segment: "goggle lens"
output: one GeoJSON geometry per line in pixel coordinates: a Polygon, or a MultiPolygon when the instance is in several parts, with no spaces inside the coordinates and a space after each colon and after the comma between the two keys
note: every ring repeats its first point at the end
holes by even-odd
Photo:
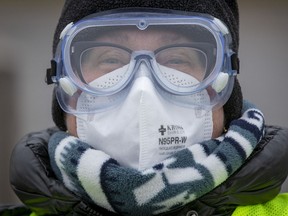
{"type": "Polygon", "coordinates": [[[148,74],[156,87],[162,95],[184,106],[191,106],[204,107],[208,109],[223,105],[229,97],[233,88],[234,78],[237,71],[233,68],[231,58],[234,53],[231,49],[232,41],[229,31],[221,21],[213,17],[199,14],[181,14],[174,10],[172,14],[159,11],[154,12],[118,13],[101,16],[92,16],[72,25],[63,34],[56,54],[57,70],[56,76],[49,79],[58,84],[57,91],[57,97],[60,105],[66,112],[77,113],[75,106],[80,96],[89,98],[98,106],[89,108],[89,112],[96,112],[119,103],[125,98],[138,73],[139,66],[144,62],[148,68],[148,74]],[[204,92],[209,95],[209,100],[202,101],[194,98],[204,92]]]}

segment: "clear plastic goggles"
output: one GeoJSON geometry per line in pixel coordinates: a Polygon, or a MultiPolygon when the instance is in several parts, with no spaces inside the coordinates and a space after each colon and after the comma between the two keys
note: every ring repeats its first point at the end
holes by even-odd
{"type": "Polygon", "coordinates": [[[238,70],[236,62],[237,58],[231,48],[231,37],[227,27],[219,20],[210,16],[201,14],[185,14],[169,10],[151,10],[142,12],[117,11],[109,14],[95,14],[75,23],[71,23],[63,30],[52,67],[47,76],[47,83],[56,83],[56,94],[59,104],[65,112],[77,114],[82,112],[89,113],[98,112],[116,106],[124,101],[135,79],[144,74],[139,74],[140,65],[145,64],[150,72],[143,75],[149,77],[160,94],[166,99],[183,106],[210,109],[223,105],[229,99],[234,83],[234,78],[238,70]],[[77,102],[79,98],[87,100],[87,109],[77,110],[77,102]],[[209,94],[209,99],[201,100],[202,93],[209,94]]]}

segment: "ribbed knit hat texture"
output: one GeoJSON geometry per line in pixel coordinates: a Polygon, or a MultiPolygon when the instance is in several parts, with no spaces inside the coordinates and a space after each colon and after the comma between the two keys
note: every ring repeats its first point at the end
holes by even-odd
{"type": "MultiPolygon", "coordinates": [[[[238,54],[239,34],[239,22],[238,5],[236,0],[159,0],[66,0],[54,35],[53,48],[53,54],[55,54],[56,49],[59,39],[60,34],[67,24],[71,22],[75,22],[93,13],[105,11],[113,9],[122,8],[141,7],[169,9],[193,12],[204,13],[209,14],[223,21],[228,27],[231,33],[233,42],[233,50],[238,54]]],[[[226,123],[227,127],[231,121],[241,116],[242,104],[242,92],[238,80],[236,79],[232,93],[229,99],[224,106],[224,110],[226,123]]],[[[65,114],[58,104],[54,93],[53,92],[52,111],[52,116],[55,123],[61,130],[66,130],[65,118],[65,114]]]]}

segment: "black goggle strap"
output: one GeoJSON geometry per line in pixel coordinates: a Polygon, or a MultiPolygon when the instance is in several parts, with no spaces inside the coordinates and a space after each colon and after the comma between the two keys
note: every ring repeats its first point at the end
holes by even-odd
{"type": "MultiPolygon", "coordinates": [[[[45,81],[47,85],[53,84],[57,82],[56,80],[57,72],[57,63],[53,58],[51,61],[51,67],[46,70],[46,74],[45,81]]],[[[78,75],[82,82],[85,83],[86,83],[86,82],[83,77],[81,73],[78,74],[78,75]]]]}
{"type": "Polygon", "coordinates": [[[49,68],[46,70],[46,74],[45,81],[47,85],[49,85],[55,83],[55,81],[57,70],[57,63],[53,58],[51,61],[51,68],[49,68]]]}
{"type": "Polygon", "coordinates": [[[240,61],[237,54],[235,52],[231,57],[231,69],[238,72],[237,73],[238,75],[240,72],[240,61]]]}

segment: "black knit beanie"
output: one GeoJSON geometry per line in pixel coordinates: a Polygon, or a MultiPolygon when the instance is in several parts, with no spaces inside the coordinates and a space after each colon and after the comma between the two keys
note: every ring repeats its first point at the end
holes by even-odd
{"type": "MultiPolygon", "coordinates": [[[[233,45],[233,51],[238,53],[239,35],[239,22],[238,5],[236,0],[158,0],[66,0],[54,35],[53,48],[53,54],[55,54],[56,49],[59,39],[60,34],[67,24],[78,21],[88,15],[95,13],[118,8],[141,7],[169,9],[193,12],[204,13],[209,14],[223,21],[228,27],[232,35],[233,45]]],[[[241,116],[242,104],[242,92],[237,78],[236,78],[233,90],[231,96],[224,106],[225,122],[226,127],[228,127],[231,121],[241,116]]],[[[66,130],[65,117],[65,113],[60,107],[56,99],[54,89],[52,105],[52,116],[55,123],[61,130],[66,130]]]]}

